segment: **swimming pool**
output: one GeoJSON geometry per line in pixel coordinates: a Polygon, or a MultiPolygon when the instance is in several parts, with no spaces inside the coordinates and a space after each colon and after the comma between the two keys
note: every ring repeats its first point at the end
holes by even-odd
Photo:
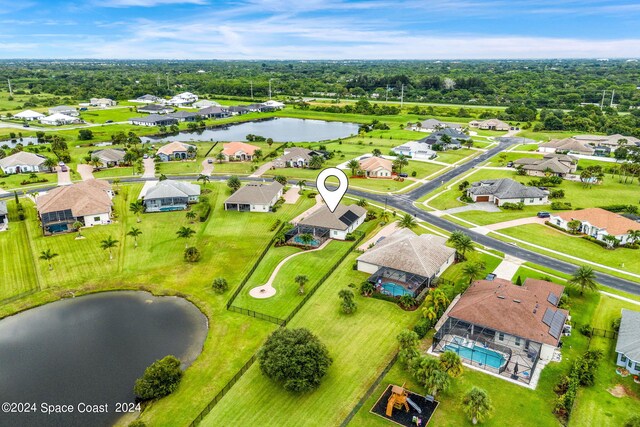
{"type": "Polygon", "coordinates": [[[488,348],[485,348],[476,344],[471,348],[457,344],[447,344],[444,348],[445,350],[449,350],[457,353],[460,357],[498,369],[506,363],[506,360],[503,355],[488,348]]]}
{"type": "Polygon", "coordinates": [[[389,282],[381,285],[382,289],[389,295],[394,296],[399,296],[408,295],[412,296],[415,294],[411,291],[410,291],[399,285],[391,282],[389,282]]]}
{"type": "Polygon", "coordinates": [[[307,245],[316,247],[320,244],[319,240],[314,239],[307,243],[304,243],[302,239],[301,240],[300,235],[296,235],[295,237],[294,235],[293,241],[301,245],[307,245]]]}

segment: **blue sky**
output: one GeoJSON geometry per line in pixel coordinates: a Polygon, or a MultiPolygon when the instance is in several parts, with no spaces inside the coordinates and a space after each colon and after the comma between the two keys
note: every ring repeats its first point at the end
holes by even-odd
{"type": "Polygon", "coordinates": [[[431,59],[640,57],[640,3],[636,0],[422,0],[126,0],[47,0],[0,0],[0,58],[235,59],[431,59]]]}

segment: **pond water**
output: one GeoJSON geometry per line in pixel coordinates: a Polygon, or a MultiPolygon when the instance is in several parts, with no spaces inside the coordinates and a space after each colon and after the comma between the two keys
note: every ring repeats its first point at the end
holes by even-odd
{"type": "Polygon", "coordinates": [[[18,138],[11,140],[12,139],[4,140],[0,141],[0,147],[4,146],[5,145],[9,146],[10,148],[14,148],[17,144],[21,143],[24,147],[30,144],[38,144],[38,140],[37,137],[23,137],[22,139],[18,138]]]}
{"type": "Polygon", "coordinates": [[[184,142],[195,141],[246,141],[246,135],[251,134],[271,138],[277,142],[314,142],[344,138],[358,133],[359,126],[355,123],[333,122],[314,120],[287,118],[278,118],[276,119],[232,124],[226,127],[217,128],[196,132],[182,132],[178,134],[160,137],[142,137],[142,142],[159,142],[180,141],[184,142]]]}
{"type": "Polygon", "coordinates": [[[62,300],[23,312],[0,320],[0,402],[36,403],[37,412],[28,414],[0,413],[0,426],[111,426],[122,415],[115,412],[117,402],[134,402],[133,386],[135,381],[152,362],[171,353],[181,360],[184,368],[193,362],[200,353],[207,334],[207,319],[195,306],[186,300],[175,297],[155,297],[147,292],[109,292],[62,300]],[[74,413],[46,415],[41,412],[42,403],[54,405],[73,405],[74,413]],[[99,414],[78,413],[81,404],[108,404],[108,412],[99,414]]]}

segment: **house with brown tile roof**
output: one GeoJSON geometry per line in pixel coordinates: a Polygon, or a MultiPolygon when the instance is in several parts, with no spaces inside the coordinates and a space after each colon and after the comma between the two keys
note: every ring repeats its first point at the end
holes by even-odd
{"type": "Polygon", "coordinates": [[[437,330],[432,349],[437,352],[450,350],[458,353],[466,363],[528,383],[533,374],[538,362],[546,363],[552,359],[565,329],[568,312],[557,307],[564,290],[563,286],[551,282],[528,278],[521,287],[506,280],[496,278],[492,280],[479,280],[472,283],[466,291],[454,299],[436,326],[437,330]]]}
{"type": "Polygon", "coordinates": [[[391,161],[380,157],[373,156],[360,161],[360,169],[364,172],[367,177],[372,178],[392,178],[392,168],[393,166],[391,161]]]}
{"type": "Polygon", "coordinates": [[[249,144],[242,142],[231,142],[223,144],[223,148],[222,153],[227,161],[231,160],[246,161],[251,161],[253,158],[255,152],[260,149],[260,147],[249,144]]]}
{"type": "Polygon", "coordinates": [[[496,118],[491,119],[483,120],[474,120],[469,122],[469,126],[474,127],[485,130],[507,131],[511,129],[511,126],[507,123],[496,118]]]}
{"type": "Polygon", "coordinates": [[[111,224],[112,200],[113,195],[110,184],[106,181],[93,179],[65,186],[60,186],[39,196],[36,200],[36,206],[40,218],[43,234],[48,235],[75,231],[72,224],[79,222],[86,226],[111,224]]]}
{"type": "Polygon", "coordinates": [[[194,158],[196,155],[196,151],[197,149],[195,145],[188,144],[178,141],[174,141],[163,146],[158,149],[156,154],[160,159],[161,161],[180,160],[184,160],[194,158]]]}
{"type": "Polygon", "coordinates": [[[578,231],[602,241],[606,241],[603,236],[612,235],[622,244],[630,243],[633,239],[629,234],[629,230],[637,231],[640,230],[640,222],[634,221],[616,213],[599,208],[589,208],[581,210],[560,212],[552,214],[549,220],[550,223],[569,231],[568,222],[575,220],[582,222],[578,231]]]}

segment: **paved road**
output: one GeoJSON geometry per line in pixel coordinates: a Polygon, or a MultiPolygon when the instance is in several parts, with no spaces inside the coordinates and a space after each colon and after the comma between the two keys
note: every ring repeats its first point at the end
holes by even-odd
{"type": "Polygon", "coordinates": [[[499,144],[495,147],[485,152],[468,162],[455,167],[443,174],[435,178],[431,181],[405,194],[408,197],[413,200],[416,200],[446,183],[452,179],[464,173],[509,147],[513,143],[504,142],[499,144]]]}

